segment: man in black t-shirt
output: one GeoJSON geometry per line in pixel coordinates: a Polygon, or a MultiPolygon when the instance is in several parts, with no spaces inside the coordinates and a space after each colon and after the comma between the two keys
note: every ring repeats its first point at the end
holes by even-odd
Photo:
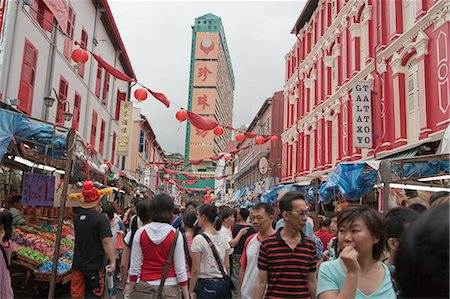
{"type": "Polygon", "coordinates": [[[83,185],[83,195],[84,199],[80,204],[81,208],[76,216],[74,221],[75,233],[75,241],[74,260],[72,266],[72,271],[71,292],[72,298],[102,298],[104,293],[105,281],[105,275],[106,257],[109,261],[109,265],[108,276],[115,272],[115,255],[110,226],[108,221],[104,215],[100,214],[100,197],[96,188],[92,186],[92,181],[86,181],[83,185]]]}

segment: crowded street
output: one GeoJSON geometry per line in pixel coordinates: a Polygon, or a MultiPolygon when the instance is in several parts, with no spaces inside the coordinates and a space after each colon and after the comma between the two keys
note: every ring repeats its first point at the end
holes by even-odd
{"type": "Polygon", "coordinates": [[[26,298],[189,299],[223,298],[228,299],[397,299],[420,298],[450,299],[450,77],[450,0],[177,1],[75,0],[0,0],[0,299],[26,298]]]}

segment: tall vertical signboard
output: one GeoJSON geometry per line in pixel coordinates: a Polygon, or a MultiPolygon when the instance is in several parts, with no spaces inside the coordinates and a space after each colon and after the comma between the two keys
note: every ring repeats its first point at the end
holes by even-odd
{"type": "Polygon", "coordinates": [[[360,81],[353,84],[352,95],[353,124],[353,143],[355,148],[373,148],[372,118],[371,93],[369,82],[360,81]]]}
{"type": "Polygon", "coordinates": [[[121,101],[120,105],[119,124],[118,142],[117,151],[117,156],[128,156],[128,146],[130,139],[131,124],[132,116],[132,103],[129,101],[121,101]]]}

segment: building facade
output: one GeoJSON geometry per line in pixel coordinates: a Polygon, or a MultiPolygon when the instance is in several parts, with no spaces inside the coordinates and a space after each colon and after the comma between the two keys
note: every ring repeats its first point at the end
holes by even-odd
{"type": "Polygon", "coordinates": [[[2,57],[0,84],[1,100],[9,104],[14,98],[19,100],[18,109],[31,117],[49,122],[59,126],[75,128],[84,141],[92,146],[100,163],[106,160],[119,167],[122,160],[116,154],[116,141],[118,134],[118,123],[120,102],[129,99],[129,83],[116,79],[104,70],[91,55],[85,64],[77,65],[71,59],[72,50],[79,47],[74,44],[77,42],[90,51],[98,54],[106,61],[132,78],[136,77],[108,4],[107,0],[89,1],[68,1],[67,23],[59,23],[46,3],[52,3],[44,0],[31,0],[29,1],[7,1],[2,32],[2,57]],[[48,108],[43,99],[50,96],[56,100],[52,107],[48,108]],[[70,121],[64,121],[63,112],[74,114],[70,121]]]}
{"type": "MultiPolygon", "coordinates": [[[[256,138],[247,138],[240,144],[239,148],[249,147],[241,151],[235,155],[234,168],[234,179],[233,188],[235,192],[244,188],[256,195],[260,191],[264,192],[276,186],[279,182],[281,174],[282,159],[281,152],[281,140],[274,141],[270,140],[260,146],[255,143],[256,138]]],[[[267,135],[273,135],[278,136],[281,134],[283,126],[283,111],[284,99],[283,92],[279,91],[274,93],[272,97],[265,100],[257,114],[252,121],[247,130],[248,133],[252,133],[258,136],[267,135]]]]}
{"type": "Polygon", "coordinates": [[[400,1],[362,0],[309,0],[301,13],[292,31],[298,39],[286,56],[286,79],[284,91],[284,119],[282,139],[283,148],[282,183],[307,181],[333,169],[339,162],[382,158],[440,139],[450,120],[450,83],[448,77],[449,64],[450,2],[443,0],[404,0],[400,1]],[[352,88],[360,80],[369,83],[371,91],[371,108],[372,146],[368,148],[357,148],[354,141],[353,110],[352,88]]]}
{"type": "MultiPolygon", "coordinates": [[[[224,29],[221,18],[211,14],[208,14],[195,19],[195,23],[192,29],[192,42],[188,109],[202,116],[210,117],[223,126],[232,125],[233,102],[234,87],[235,85],[233,70],[226,40],[224,29]]],[[[221,136],[215,136],[212,131],[204,131],[191,126],[189,121],[187,125],[185,148],[185,155],[186,159],[201,159],[213,156],[223,151],[226,146],[231,139],[231,130],[225,130],[221,136]]],[[[197,168],[205,168],[204,164],[197,168]]]]}
{"type": "Polygon", "coordinates": [[[165,154],[158,142],[150,124],[147,118],[141,114],[141,108],[133,108],[132,125],[130,140],[130,146],[129,155],[125,163],[125,170],[141,184],[153,191],[155,194],[161,184],[160,171],[165,160],[165,154]]]}

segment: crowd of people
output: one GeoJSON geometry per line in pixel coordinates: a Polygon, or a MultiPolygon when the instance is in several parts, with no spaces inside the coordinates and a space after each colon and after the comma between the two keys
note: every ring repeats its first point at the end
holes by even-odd
{"type": "MultiPolygon", "coordinates": [[[[341,205],[328,217],[311,215],[302,193],[290,191],[283,194],[276,204],[258,203],[249,210],[244,208],[218,207],[212,204],[187,203],[182,211],[168,194],[160,194],[149,200],[136,199],[128,211],[122,217],[117,214],[112,204],[103,204],[98,196],[86,196],[74,220],[76,238],[71,287],[72,298],[116,298],[117,290],[122,290],[124,298],[320,298],[449,298],[449,193],[439,192],[430,197],[430,207],[400,207],[392,209],[385,215],[367,206],[358,204],[341,205]],[[320,222],[319,228],[314,231],[314,222],[320,222]]],[[[0,268],[1,298],[11,298],[9,269],[10,257],[5,247],[1,245],[0,268]]],[[[13,219],[18,218],[3,208],[0,212],[0,242],[4,246],[11,237],[13,219]]]]}

